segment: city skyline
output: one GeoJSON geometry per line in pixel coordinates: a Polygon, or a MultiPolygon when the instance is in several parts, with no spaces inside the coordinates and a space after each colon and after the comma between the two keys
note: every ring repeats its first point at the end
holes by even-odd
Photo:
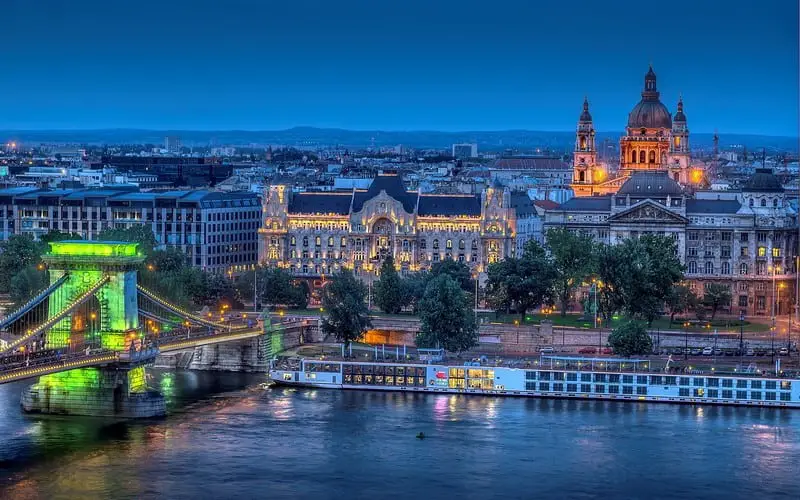
{"type": "Polygon", "coordinates": [[[489,10],[476,2],[407,3],[401,11],[354,0],[334,5],[311,1],[269,5],[243,0],[226,3],[140,0],[136,10],[89,0],[72,2],[69,9],[53,0],[13,1],[4,16],[12,21],[0,40],[17,48],[4,59],[11,70],[0,84],[0,92],[9,97],[0,116],[0,129],[19,130],[133,128],[156,130],[280,130],[301,126],[365,130],[505,131],[512,130],[573,131],[585,95],[589,98],[597,131],[621,131],[641,92],[643,76],[651,62],[658,75],[662,101],[672,113],[682,94],[691,132],[798,136],[797,3],[767,1],[755,6],[743,1],[661,5],[616,2],[605,6],[590,2],[566,5],[530,5],[506,0],[489,10]],[[35,38],[30,35],[29,26],[38,26],[35,38]]]}

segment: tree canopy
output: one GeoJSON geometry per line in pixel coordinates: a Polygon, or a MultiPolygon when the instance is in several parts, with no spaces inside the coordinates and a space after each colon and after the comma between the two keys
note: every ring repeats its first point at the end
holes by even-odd
{"type": "Polygon", "coordinates": [[[682,314],[694,309],[695,309],[698,301],[696,296],[692,290],[687,286],[682,284],[677,284],[672,287],[666,299],[666,304],[670,311],[670,324],[674,321],[675,314],[682,314]]]}
{"type": "Polygon", "coordinates": [[[256,270],[257,280],[254,284],[254,273],[250,272],[246,273],[239,278],[236,285],[242,298],[249,300],[257,289],[259,304],[264,304],[270,307],[282,306],[301,309],[307,307],[309,298],[309,290],[306,282],[295,280],[289,272],[279,268],[260,267],[256,270]]]}
{"type": "Polygon", "coordinates": [[[325,310],[322,320],[322,329],[325,334],[334,335],[337,340],[347,345],[362,338],[367,329],[372,326],[366,302],[367,292],[366,286],[355,278],[352,272],[346,269],[333,276],[323,290],[322,297],[322,304],[325,310]]]}
{"type": "Polygon", "coordinates": [[[400,312],[407,301],[407,295],[404,289],[405,284],[398,274],[395,268],[393,256],[389,256],[384,259],[380,269],[380,279],[373,285],[373,296],[375,304],[384,312],[390,314],[396,314],[400,312]]]}
{"type": "Polygon", "coordinates": [[[593,273],[595,256],[594,249],[595,244],[593,238],[587,235],[579,235],[565,228],[557,228],[547,231],[546,239],[556,274],[554,281],[554,293],[556,300],[560,306],[562,316],[565,316],[571,298],[577,287],[593,273]]]}
{"type": "Polygon", "coordinates": [[[143,225],[135,225],[128,228],[111,228],[103,230],[100,234],[98,239],[108,241],[118,241],[135,243],[139,243],[139,250],[145,255],[151,255],[158,244],[150,227],[143,225]]]}
{"type": "Polygon", "coordinates": [[[420,347],[440,347],[453,352],[461,352],[477,345],[478,341],[478,332],[474,314],[471,308],[469,298],[454,279],[447,274],[440,274],[429,281],[419,305],[420,329],[416,339],[416,344],[420,347]]]}
{"type": "Polygon", "coordinates": [[[703,303],[707,306],[711,308],[711,319],[713,320],[719,308],[721,307],[730,305],[732,295],[730,287],[724,284],[718,283],[709,283],[705,288],[703,299],[703,303]]]}
{"type": "Polygon", "coordinates": [[[523,320],[527,311],[541,305],[551,299],[554,281],[556,276],[554,268],[544,249],[533,240],[526,243],[522,257],[518,258],[508,258],[490,265],[487,270],[488,277],[487,290],[488,295],[495,298],[491,300],[496,306],[513,307],[523,320]],[[503,301],[497,303],[497,297],[503,297],[503,301]]]}
{"type": "Polygon", "coordinates": [[[651,354],[653,347],[652,338],[641,323],[633,321],[629,321],[614,329],[608,337],[608,343],[615,354],[628,357],[634,355],[642,355],[651,354]]]}
{"type": "Polygon", "coordinates": [[[27,267],[34,266],[39,263],[45,246],[41,243],[36,241],[29,235],[11,235],[8,240],[0,242],[0,293],[9,293],[11,280],[18,273],[27,267]]]}
{"type": "Polygon", "coordinates": [[[472,275],[472,273],[467,265],[452,259],[446,259],[441,261],[436,262],[432,265],[429,273],[430,277],[436,277],[443,274],[448,274],[466,293],[474,293],[475,285],[472,275]]]}

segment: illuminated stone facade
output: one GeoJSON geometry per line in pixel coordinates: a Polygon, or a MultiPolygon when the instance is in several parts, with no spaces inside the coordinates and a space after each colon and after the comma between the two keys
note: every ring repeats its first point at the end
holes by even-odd
{"type": "Polygon", "coordinates": [[[732,304],[723,308],[723,312],[751,316],[783,315],[791,312],[795,299],[797,272],[798,239],[797,212],[791,205],[777,177],[768,169],[757,169],[756,173],[737,191],[697,191],[689,194],[666,172],[636,172],[628,178],[618,192],[610,196],[577,197],[546,212],[544,230],[552,228],[566,228],[577,233],[593,236],[598,243],[613,244],[645,234],[659,234],[673,238],[677,244],[678,255],[684,264],[687,284],[701,297],[709,283],[719,283],[731,288],[732,304]]]}
{"type": "Polygon", "coordinates": [[[447,259],[465,262],[476,274],[484,271],[486,265],[515,254],[516,210],[512,205],[512,194],[507,188],[497,187],[486,188],[480,195],[438,195],[407,191],[399,175],[378,175],[367,190],[355,190],[351,192],[311,192],[293,193],[290,187],[281,185],[269,186],[263,197],[263,225],[261,229],[260,261],[264,264],[286,268],[298,276],[323,277],[344,267],[363,277],[374,276],[386,256],[392,255],[400,271],[415,271],[429,268],[433,263],[447,259]]]}
{"type": "Polygon", "coordinates": [[[662,102],[656,84],[656,76],[651,66],[645,77],[645,83],[640,102],[630,112],[625,134],[620,138],[620,150],[619,167],[613,176],[607,166],[598,163],[595,139],[595,131],[587,99],[583,105],[583,110],[578,122],[575,150],[573,156],[573,180],[571,187],[577,197],[615,194],[632,172],[647,171],[666,171],[672,179],[684,186],[702,181],[702,171],[692,171],[689,147],[689,132],[683,108],[682,98],[678,100],[677,111],[673,117],[662,102]]]}

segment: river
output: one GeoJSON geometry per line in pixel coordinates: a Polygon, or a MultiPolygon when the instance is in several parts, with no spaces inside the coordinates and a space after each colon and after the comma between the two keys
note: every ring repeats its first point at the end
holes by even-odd
{"type": "Polygon", "coordinates": [[[374,499],[387,498],[421,499],[552,498],[607,499],[800,499],[800,411],[718,407],[363,392],[258,387],[264,375],[153,371],[150,384],[161,387],[168,399],[169,418],[147,422],[117,423],[88,418],[33,418],[20,413],[19,394],[27,384],[0,385],[0,499],[145,498],[198,499],[374,499]],[[414,438],[423,431],[425,440],[414,438]]]}

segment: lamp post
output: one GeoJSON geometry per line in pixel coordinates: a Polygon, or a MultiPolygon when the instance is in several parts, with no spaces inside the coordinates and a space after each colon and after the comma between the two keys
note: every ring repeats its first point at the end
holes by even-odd
{"type": "Polygon", "coordinates": [[[740,362],[742,361],[743,351],[743,325],[745,316],[743,311],[742,311],[739,318],[740,322],[740,340],[739,344],[740,362]]]}
{"type": "Polygon", "coordinates": [[[594,293],[594,328],[597,329],[598,317],[597,297],[598,287],[602,287],[602,282],[594,279],[592,281],[592,290],[594,293]]]}

